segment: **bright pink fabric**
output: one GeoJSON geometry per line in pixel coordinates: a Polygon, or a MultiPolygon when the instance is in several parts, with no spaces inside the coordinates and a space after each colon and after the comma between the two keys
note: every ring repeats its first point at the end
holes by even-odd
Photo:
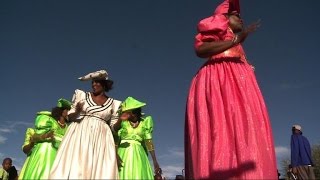
{"type": "MultiPolygon", "coordinates": [[[[266,106],[252,67],[248,64],[242,46],[238,45],[218,55],[211,57],[200,69],[194,77],[191,84],[187,101],[185,125],[185,167],[186,179],[278,179],[274,145],[271,126],[266,106]]],[[[199,33],[196,37],[195,47],[197,47],[205,41],[232,39],[233,35],[231,31],[222,27],[220,32],[225,31],[222,36],[213,33],[217,31],[204,31],[199,33]]]]}
{"type": "Polygon", "coordinates": [[[196,45],[196,47],[201,45],[203,41],[211,41],[212,39],[217,40],[222,40],[227,36],[228,30],[227,32],[229,20],[228,19],[225,15],[229,12],[236,11],[240,14],[240,9],[239,0],[225,0],[216,8],[214,13],[213,15],[202,20],[198,23],[197,29],[199,33],[198,36],[200,35],[204,37],[196,37],[197,41],[195,45],[196,45]]]}

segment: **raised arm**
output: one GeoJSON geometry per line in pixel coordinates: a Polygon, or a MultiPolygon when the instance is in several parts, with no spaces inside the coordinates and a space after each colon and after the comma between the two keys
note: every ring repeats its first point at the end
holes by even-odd
{"type": "Polygon", "coordinates": [[[217,41],[219,40],[206,41],[202,41],[200,35],[197,36],[196,39],[200,45],[196,46],[195,50],[198,57],[205,58],[212,57],[210,56],[216,55],[225,51],[240,43],[244,42],[248,35],[256,30],[260,25],[260,20],[258,20],[258,21],[251,24],[245,28],[240,32],[234,35],[234,36],[231,40],[217,41]]]}

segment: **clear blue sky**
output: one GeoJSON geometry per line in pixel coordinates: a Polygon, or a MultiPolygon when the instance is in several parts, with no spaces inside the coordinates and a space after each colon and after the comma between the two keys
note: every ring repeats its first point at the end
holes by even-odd
{"type": "MultiPolygon", "coordinates": [[[[154,139],[159,162],[166,176],[173,177],[183,169],[184,115],[186,99],[191,79],[205,60],[195,56],[193,45],[197,22],[201,19],[210,16],[221,0],[137,0],[117,1],[113,0],[77,1],[11,1],[0,1],[0,76],[1,84],[0,93],[1,100],[0,117],[0,159],[11,156],[19,169],[26,158],[21,149],[26,128],[32,127],[36,112],[42,110],[50,110],[61,96],[70,100],[75,89],[91,90],[90,83],[77,81],[78,77],[95,70],[106,69],[115,83],[115,87],[108,95],[123,101],[129,95],[147,103],[145,113],[153,116],[155,123],[154,139]]],[[[272,125],[278,161],[289,156],[290,129],[292,124],[300,124],[312,144],[319,144],[320,81],[318,73],[320,64],[319,57],[320,27],[317,20],[320,1],[316,0],[297,1],[287,0],[272,0],[264,1],[242,0],[241,5],[241,14],[247,24],[261,18],[262,25],[259,30],[247,39],[244,45],[248,58],[256,67],[256,75],[268,107],[272,125]]]]}

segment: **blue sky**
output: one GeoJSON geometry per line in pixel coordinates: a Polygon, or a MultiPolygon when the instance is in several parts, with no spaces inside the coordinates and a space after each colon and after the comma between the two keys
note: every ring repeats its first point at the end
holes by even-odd
{"type": "MultiPolygon", "coordinates": [[[[42,110],[50,110],[61,96],[70,100],[75,89],[91,90],[90,83],[77,81],[78,77],[95,70],[106,69],[114,81],[114,89],[108,94],[116,99],[123,100],[129,95],[147,103],[145,113],[153,116],[155,123],[154,138],[158,160],[166,177],[173,177],[183,169],[183,138],[185,104],[191,80],[194,75],[205,60],[196,57],[193,47],[194,38],[198,21],[210,15],[221,1],[213,0],[164,0],[152,1],[148,0],[124,1],[105,0],[85,1],[0,1],[0,79],[2,84],[0,90],[1,103],[0,114],[0,159],[11,156],[19,169],[24,162],[25,156],[21,149],[26,128],[32,127],[36,112],[42,110]]],[[[290,129],[292,124],[299,123],[312,144],[319,144],[320,135],[318,131],[320,124],[318,120],[320,107],[319,100],[320,80],[317,72],[320,64],[319,59],[320,26],[316,19],[320,0],[297,1],[285,0],[254,1],[241,1],[241,15],[247,24],[261,18],[261,27],[245,41],[244,46],[248,59],[255,65],[257,79],[267,104],[273,130],[278,163],[283,158],[289,157],[290,129]]]]}

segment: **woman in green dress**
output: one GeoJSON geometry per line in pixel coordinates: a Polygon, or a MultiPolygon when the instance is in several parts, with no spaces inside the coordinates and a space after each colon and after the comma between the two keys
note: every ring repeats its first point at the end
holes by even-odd
{"type": "Polygon", "coordinates": [[[154,179],[154,174],[151,167],[148,157],[148,152],[151,154],[154,166],[155,174],[161,175],[161,170],[157,161],[155,154],[154,146],[152,141],[153,123],[152,116],[142,117],[141,108],[147,104],[142,102],[141,102],[129,96],[121,105],[121,114],[119,120],[113,128],[118,129],[118,155],[121,160],[121,164],[119,170],[119,175],[120,179],[154,179]]]}
{"type": "Polygon", "coordinates": [[[21,170],[19,175],[19,179],[22,179],[25,169],[28,163],[29,159],[32,149],[35,144],[35,143],[32,138],[33,134],[34,136],[35,130],[32,128],[27,128],[26,132],[25,133],[25,138],[24,142],[22,146],[22,150],[27,156],[27,157],[21,170]]]}
{"type": "Polygon", "coordinates": [[[71,107],[71,102],[64,99],[59,99],[57,107],[54,107],[51,112],[45,111],[38,112],[36,117],[35,122],[34,134],[31,139],[31,142],[34,142],[34,145],[31,144],[31,151],[29,156],[27,157],[22,174],[20,175],[21,179],[48,179],[51,167],[54,161],[58,147],[59,147],[61,140],[67,129],[66,119],[67,117],[68,111],[71,107]]]}

